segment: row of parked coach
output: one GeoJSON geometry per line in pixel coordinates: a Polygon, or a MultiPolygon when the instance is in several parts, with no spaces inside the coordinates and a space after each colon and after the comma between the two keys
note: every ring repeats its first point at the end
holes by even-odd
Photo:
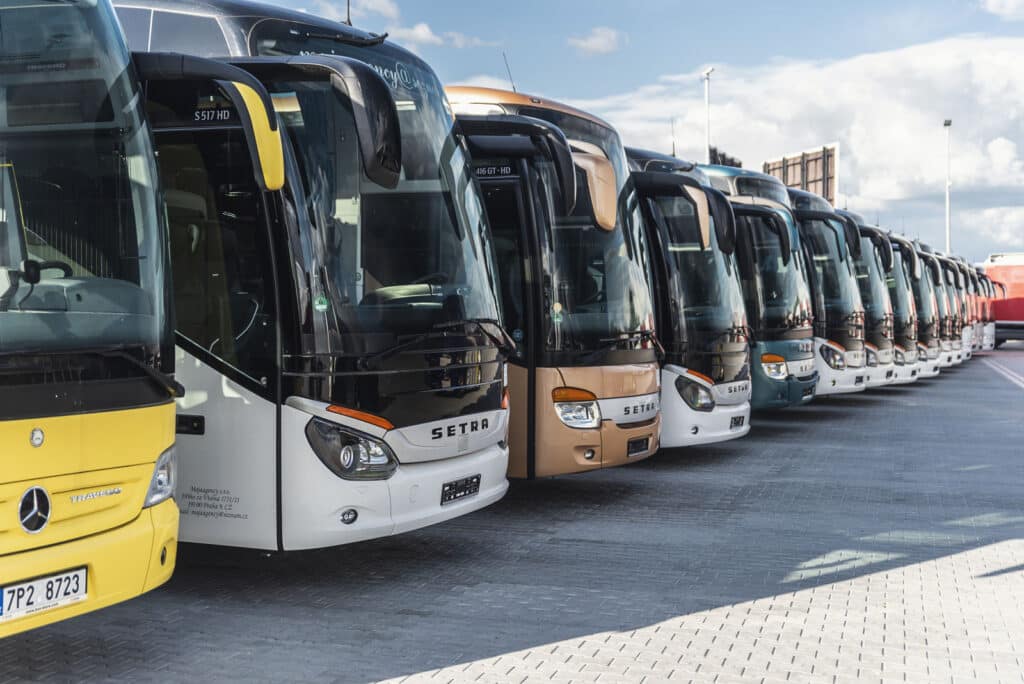
{"type": "Polygon", "coordinates": [[[548,99],[493,89],[443,86],[428,64],[383,36],[305,13],[237,0],[29,0],[0,7],[0,243],[0,638],[144,594],[172,577],[179,541],[280,552],[334,546],[401,533],[471,513],[503,498],[510,478],[530,479],[591,471],[645,459],[664,447],[694,447],[748,435],[752,409],[784,409],[825,395],[918,381],[993,347],[993,282],[963,260],[887,232],[769,176],[728,167],[704,166],[625,146],[615,128],[596,116],[548,99]]]}

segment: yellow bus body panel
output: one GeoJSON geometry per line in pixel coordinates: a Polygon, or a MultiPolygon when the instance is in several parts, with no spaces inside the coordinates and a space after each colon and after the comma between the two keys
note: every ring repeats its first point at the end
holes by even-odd
{"type": "Polygon", "coordinates": [[[176,559],[178,532],[178,509],[173,499],[144,510],[142,506],[158,457],[174,443],[174,403],[170,402],[152,407],[40,419],[0,421],[0,472],[5,482],[0,484],[0,587],[80,568],[87,568],[87,597],[79,602],[6,621],[0,621],[0,638],[63,620],[130,599],[159,586],[171,577],[176,559]],[[21,497],[30,487],[42,487],[49,494],[52,506],[49,523],[38,533],[30,534],[21,528],[17,513],[21,497]],[[44,432],[43,445],[33,447],[28,436],[37,428],[44,432]]]}

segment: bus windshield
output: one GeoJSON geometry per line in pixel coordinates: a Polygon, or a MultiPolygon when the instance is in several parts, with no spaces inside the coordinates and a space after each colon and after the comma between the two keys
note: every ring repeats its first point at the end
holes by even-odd
{"type": "Polygon", "coordinates": [[[836,222],[814,219],[803,221],[802,237],[807,241],[813,261],[813,267],[825,304],[825,313],[829,326],[845,325],[853,315],[863,311],[863,306],[852,268],[850,258],[844,248],[845,235],[840,225],[836,222]]]}
{"type": "MultiPolygon", "coordinates": [[[[542,259],[550,277],[550,284],[545,283],[545,296],[551,303],[545,317],[547,351],[586,351],[606,343],[612,338],[653,329],[654,318],[650,287],[650,263],[637,197],[631,186],[627,188],[628,170],[624,147],[615,131],[583,118],[547,109],[520,108],[519,114],[543,119],[560,127],[574,149],[606,155],[615,171],[619,204],[616,229],[609,231],[599,228],[585,209],[586,181],[582,175],[578,180],[577,209],[572,216],[552,215],[550,235],[540,235],[542,247],[547,254],[542,259]]],[[[540,165],[547,188],[558,188],[552,164],[540,165]]],[[[564,206],[561,201],[552,203],[552,207],[564,206]]]]}
{"type": "Polygon", "coordinates": [[[941,315],[934,287],[932,281],[931,269],[922,258],[922,270],[921,277],[915,281],[913,291],[914,301],[922,331],[935,329],[934,326],[938,324],[941,315]]]}
{"type": "Polygon", "coordinates": [[[0,111],[4,112],[0,126],[0,355],[96,352],[129,349],[150,360],[156,356],[162,343],[170,343],[163,278],[166,260],[162,211],[158,211],[155,158],[137,84],[131,77],[130,58],[111,7],[105,0],[49,2],[2,0],[0,4],[0,111]]]}
{"type": "Polygon", "coordinates": [[[870,238],[861,236],[861,256],[855,261],[855,267],[859,289],[865,310],[866,322],[869,326],[873,327],[884,321],[893,314],[893,309],[887,286],[880,255],[870,238]]]}
{"type": "MultiPolygon", "coordinates": [[[[363,354],[394,345],[396,337],[422,333],[436,326],[468,319],[499,319],[492,249],[485,215],[465,152],[452,133],[453,123],[435,75],[425,66],[406,61],[403,79],[390,81],[397,100],[402,129],[403,169],[397,188],[391,190],[375,184],[362,172],[353,114],[348,101],[337,93],[329,81],[273,81],[266,83],[296,154],[306,193],[307,213],[314,227],[312,238],[316,274],[312,285],[315,311],[329,314],[344,351],[363,354]]],[[[358,55],[365,60],[376,56],[376,52],[358,55]]]]}
{"type": "Polygon", "coordinates": [[[917,314],[909,270],[909,265],[904,258],[902,251],[898,248],[893,250],[894,255],[893,268],[886,278],[886,283],[889,293],[896,324],[899,327],[911,324],[916,318],[917,314]]]}
{"type": "Polygon", "coordinates": [[[735,257],[720,250],[714,228],[710,230],[710,243],[706,248],[702,246],[700,227],[692,203],[675,196],[659,196],[653,200],[664,220],[663,242],[674,264],[680,291],[675,295],[683,303],[684,317],[688,337],[704,337],[708,334],[746,328],[747,319],[735,257]]]}
{"type": "MultiPolygon", "coordinates": [[[[737,215],[737,222],[740,236],[740,248],[746,251],[760,281],[760,301],[754,301],[748,289],[748,315],[755,320],[756,327],[765,331],[786,331],[802,328],[810,328],[813,317],[810,293],[798,253],[794,251],[785,260],[783,252],[783,244],[779,236],[765,218],[758,216],[737,215]],[[754,311],[759,313],[755,316],[750,313],[754,311]]],[[[789,230],[788,220],[784,225],[789,230]]]]}

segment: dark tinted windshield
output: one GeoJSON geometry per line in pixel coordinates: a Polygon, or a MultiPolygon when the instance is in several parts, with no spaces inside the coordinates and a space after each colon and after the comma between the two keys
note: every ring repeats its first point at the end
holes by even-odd
{"type": "Polygon", "coordinates": [[[129,55],[108,2],[19,2],[5,0],[0,3],[0,110],[4,113],[0,139],[0,354],[63,351],[116,347],[155,349],[163,341],[169,341],[163,280],[166,257],[162,213],[157,210],[155,158],[137,84],[130,79],[129,55]],[[20,267],[26,259],[43,266],[40,282],[32,283],[20,267]]]}
{"type": "Polygon", "coordinates": [[[453,134],[453,121],[439,81],[427,65],[410,54],[386,45],[358,47],[323,38],[306,38],[301,26],[269,19],[258,23],[253,31],[253,48],[259,55],[334,54],[358,58],[372,65],[388,82],[397,103],[402,131],[403,174],[396,190],[373,184],[362,171],[351,107],[325,82],[280,82],[268,84],[299,159],[307,194],[309,216],[317,228],[314,245],[324,269],[322,283],[313,283],[324,291],[347,347],[367,352],[394,343],[394,336],[422,332],[437,324],[470,318],[498,319],[492,252],[486,218],[464,149],[453,134]]]}
{"type": "MultiPolygon", "coordinates": [[[[739,248],[744,252],[738,257],[749,259],[753,270],[753,278],[744,283],[744,292],[748,315],[756,327],[764,331],[783,331],[810,327],[813,317],[810,295],[801,260],[796,250],[784,256],[782,241],[772,224],[762,216],[737,215],[739,248]]],[[[799,250],[799,242],[787,222],[782,223],[782,229],[789,230],[792,241],[799,250]]]]}
{"type": "Polygon", "coordinates": [[[803,221],[801,234],[807,245],[813,260],[814,275],[825,303],[825,313],[829,326],[841,325],[855,313],[864,311],[850,256],[845,248],[845,236],[841,224],[837,221],[824,221],[815,219],[803,221]]]}
{"type": "Polygon", "coordinates": [[[887,275],[886,282],[893,308],[893,311],[897,325],[906,325],[915,320],[917,313],[909,270],[909,266],[900,249],[896,248],[894,252],[894,261],[892,271],[887,275]]]}
{"type": "Polygon", "coordinates": [[[868,237],[861,237],[861,256],[855,262],[855,270],[862,301],[864,305],[867,323],[873,326],[884,320],[894,312],[887,285],[881,258],[873,242],[868,237]]]}
{"type": "Polygon", "coordinates": [[[679,290],[676,296],[683,303],[686,328],[689,333],[726,331],[748,325],[735,257],[720,250],[714,228],[710,229],[710,245],[702,248],[700,229],[693,204],[680,197],[663,196],[653,199],[655,214],[664,221],[663,240],[667,252],[665,256],[674,262],[679,290]]]}
{"type": "Polygon", "coordinates": [[[937,299],[931,277],[931,269],[923,258],[921,264],[921,277],[913,283],[913,292],[915,305],[922,328],[937,323],[940,315],[937,299]]]}
{"type": "MultiPolygon", "coordinates": [[[[615,169],[619,206],[616,229],[607,231],[594,224],[586,199],[588,191],[585,176],[578,172],[576,210],[572,216],[552,215],[550,235],[539,237],[548,254],[544,257],[551,284],[545,283],[545,299],[551,302],[546,315],[548,351],[591,349],[610,338],[640,330],[653,330],[654,317],[650,291],[649,254],[635,191],[627,185],[628,171],[624,148],[616,131],[583,118],[547,109],[521,108],[518,113],[546,120],[560,127],[574,149],[607,157],[615,169]]],[[[558,188],[552,164],[540,165],[548,188],[558,188]]],[[[562,201],[555,201],[553,207],[562,207],[562,201]]]]}

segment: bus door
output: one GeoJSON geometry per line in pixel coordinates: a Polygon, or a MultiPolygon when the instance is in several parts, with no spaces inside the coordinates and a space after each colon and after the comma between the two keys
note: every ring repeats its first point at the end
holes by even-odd
{"type": "Polygon", "coordinates": [[[280,220],[279,194],[284,181],[283,150],[274,112],[251,108],[253,89],[208,81],[148,82],[147,109],[153,126],[169,227],[176,325],[176,371],[187,392],[178,401],[178,447],[180,475],[177,499],[181,512],[181,540],[195,542],[277,549],[277,423],[279,380],[279,299],[270,229],[280,220]]]}

